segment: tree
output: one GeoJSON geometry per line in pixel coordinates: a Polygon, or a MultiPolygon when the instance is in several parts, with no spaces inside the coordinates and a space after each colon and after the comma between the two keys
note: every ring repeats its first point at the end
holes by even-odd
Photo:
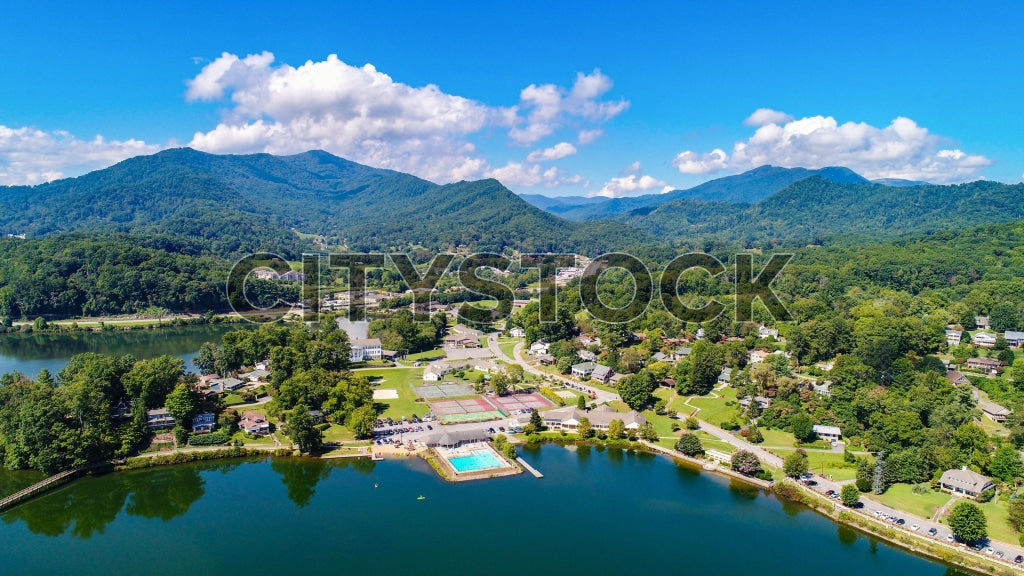
{"type": "Polygon", "coordinates": [[[1011,482],[1016,478],[1020,478],[1024,477],[1024,463],[1021,459],[1020,452],[1012,446],[1001,446],[995,453],[989,466],[989,472],[997,478],[1007,483],[1011,482]]]}
{"type": "Polygon", "coordinates": [[[809,464],[807,456],[805,452],[801,450],[797,451],[787,456],[784,460],[784,473],[791,478],[798,478],[807,472],[809,468],[809,464]]]}
{"type": "Polygon", "coordinates": [[[859,502],[860,492],[856,486],[852,484],[845,484],[840,491],[840,498],[844,505],[848,507],[856,507],[859,502]]]}
{"type": "Polygon", "coordinates": [[[217,372],[218,368],[218,363],[221,352],[220,347],[211,342],[204,342],[201,346],[197,354],[193,359],[194,366],[199,369],[203,375],[208,375],[217,372]]]}
{"type": "Polygon", "coordinates": [[[697,430],[699,427],[699,422],[694,416],[689,416],[684,420],[684,425],[687,430],[697,430]]]}
{"type": "Polygon", "coordinates": [[[146,408],[154,408],[162,406],[165,398],[175,387],[184,372],[184,361],[174,357],[165,355],[151,360],[139,360],[122,379],[124,388],[128,395],[137,401],[142,402],[146,408]]]}
{"type": "Polygon", "coordinates": [[[348,419],[349,428],[356,434],[356,437],[361,439],[370,438],[375,424],[377,415],[372,406],[368,405],[364,405],[356,409],[349,414],[348,419]]]}
{"type": "Polygon", "coordinates": [[[687,433],[682,435],[677,442],[675,446],[676,450],[690,457],[695,457],[703,454],[704,452],[700,438],[696,435],[687,433]]]}
{"type": "Polygon", "coordinates": [[[872,479],[872,491],[877,495],[884,493],[887,487],[885,480],[884,471],[885,464],[884,461],[886,452],[882,451],[878,453],[872,479]]]}
{"type": "Polygon", "coordinates": [[[639,430],[639,433],[641,437],[649,442],[655,442],[660,438],[653,424],[649,422],[647,422],[641,426],[639,430]]]}
{"type": "Polygon", "coordinates": [[[793,434],[799,442],[808,442],[813,440],[815,436],[813,429],[813,424],[810,416],[803,412],[799,412],[790,417],[790,424],[793,434]]]}
{"type": "Polygon", "coordinates": [[[582,417],[579,421],[577,428],[577,432],[581,438],[586,439],[593,437],[593,429],[591,423],[588,418],[582,417]]]}
{"type": "Polygon", "coordinates": [[[982,510],[973,503],[961,500],[953,506],[947,520],[954,536],[959,540],[968,544],[972,544],[987,537],[987,520],[982,510]]]}
{"type": "Polygon", "coordinates": [[[534,427],[535,431],[541,431],[544,427],[542,418],[538,410],[533,410],[532,414],[531,412],[529,423],[534,427]]]}
{"type": "Polygon", "coordinates": [[[614,440],[625,438],[625,429],[624,422],[620,419],[614,419],[609,423],[608,430],[608,437],[614,440]]]}
{"type": "Polygon", "coordinates": [[[689,372],[686,387],[685,394],[693,394],[700,395],[705,394],[713,388],[722,369],[721,351],[715,346],[706,340],[701,340],[694,345],[688,358],[689,362],[689,372]]]}
{"type": "Polygon", "coordinates": [[[628,376],[619,383],[617,388],[620,396],[625,403],[632,409],[637,411],[641,410],[650,402],[655,385],[653,377],[647,370],[642,372],[628,376]]]}
{"type": "Polygon", "coordinates": [[[577,397],[577,408],[581,410],[586,410],[586,398],[581,395],[577,397]]]}
{"type": "Polygon", "coordinates": [[[1021,531],[1024,526],[1024,499],[1020,498],[1014,498],[1009,501],[1009,522],[1016,530],[1021,531]]]}
{"type": "Polygon", "coordinates": [[[855,484],[860,491],[866,493],[872,489],[872,481],[874,473],[874,468],[867,458],[857,458],[857,471],[855,484]]]}
{"type": "Polygon", "coordinates": [[[731,456],[731,468],[735,471],[748,476],[757,474],[762,469],[760,460],[754,453],[744,450],[738,450],[731,456]]]}
{"type": "MultiPolygon", "coordinates": [[[[763,435],[760,431],[758,427],[752,426],[747,430],[747,434],[746,438],[748,442],[755,444],[761,444],[764,440],[763,435]]],[[[750,404],[752,405],[756,405],[756,402],[750,404]]]]}
{"type": "Polygon", "coordinates": [[[294,440],[300,452],[309,453],[319,451],[323,442],[322,433],[316,426],[309,412],[310,410],[308,406],[304,404],[298,404],[290,412],[287,424],[288,436],[294,440]]]}
{"type": "Polygon", "coordinates": [[[172,416],[179,427],[185,427],[195,415],[198,408],[198,395],[192,387],[185,383],[180,383],[174,389],[166,398],[166,406],[168,413],[172,416]]]}
{"type": "Polygon", "coordinates": [[[492,387],[495,393],[499,396],[504,396],[509,391],[510,383],[508,376],[504,372],[500,372],[493,375],[490,381],[492,387]]]}

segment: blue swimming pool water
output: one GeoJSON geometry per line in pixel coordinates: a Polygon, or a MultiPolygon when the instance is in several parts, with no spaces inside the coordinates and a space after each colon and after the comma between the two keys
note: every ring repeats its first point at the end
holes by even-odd
{"type": "Polygon", "coordinates": [[[458,473],[462,473],[475,471],[492,468],[503,467],[504,463],[495,456],[492,452],[485,450],[479,450],[470,455],[449,458],[449,461],[458,473]]]}

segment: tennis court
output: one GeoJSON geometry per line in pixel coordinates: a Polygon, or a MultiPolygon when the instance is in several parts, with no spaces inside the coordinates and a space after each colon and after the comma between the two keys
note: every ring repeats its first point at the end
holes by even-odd
{"type": "Polygon", "coordinates": [[[429,403],[432,411],[442,424],[477,422],[503,418],[504,414],[482,398],[473,398],[460,400],[444,400],[429,403]]]}
{"type": "Polygon", "coordinates": [[[546,398],[539,394],[533,393],[527,394],[517,394],[513,395],[489,398],[489,402],[496,408],[506,413],[512,413],[518,411],[523,411],[547,408],[553,406],[553,403],[546,398]]]}
{"type": "Polygon", "coordinates": [[[414,392],[418,398],[422,398],[428,400],[466,396],[472,395],[475,393],[472,386],[467,384],[454,383],[429,384],[420,386],[414,386],[414,392]]]}

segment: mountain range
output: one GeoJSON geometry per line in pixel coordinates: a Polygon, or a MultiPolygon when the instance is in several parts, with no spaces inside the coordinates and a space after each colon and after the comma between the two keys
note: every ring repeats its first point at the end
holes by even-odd
{"type": "Polygon", "coordinates": [[[215,155],[184,148],[133,158],[96,172],[37,186],[0,187],[0,234],[23,234],[32,239],[65,233],[137,235],[148,248],[181,253],[225,257],[267,249],[291,258],[309,249],[354,250],[453,250],[464,247],[479,251],[572,252],[594,255],[612,251],[645,249],[665,253],[678,248],[794,247],[951,230],[1024,219],[1024,186],[982,181],[945,187],[904,181],[874,183],[841,166],[814,170],[767,166],[672,193],[610,200],[519,197],[494,179],[440,185],[403,173],[364,166],[318,150],[290,156],[253,155],[215,155]]]}

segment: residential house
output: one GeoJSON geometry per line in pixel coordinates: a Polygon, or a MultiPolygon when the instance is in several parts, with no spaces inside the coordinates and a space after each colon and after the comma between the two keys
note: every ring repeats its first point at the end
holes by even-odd
{"type": "Polygon", "coordinates": [[[994,348],[997,338],[996,334],[989,332],[978,332],[973,335],[972,340],[975,345],[984,348],[994,348]]]}
{"type": "Polygon", "coordinates": [[[192,425],[192,431],[196,434],[200,434],[212,432],[216,424],[216,419],[214,413],[201,413],[203,414],[198,414],[193,418],[192,425]]]}
{"type": "Polygon", "coordinates": [[[758,337],[762,339],[771,338],[779,339],[779,333],[777,329],[767,327],[764,325],[758,325],[758,337]]]}
{"type": "Polygon", "coordinates": [[[944,490],[948,491],[955,495],[960,495],[975,498],[986,490],[995,488],[994,484],[989,478],[965,468],[960,470],[954,469],[945,471],[940,478],[940,487],[944,490]]]}
{"type": "Polygon", "coordinates": [[[147,411],[147,426],[151,431],[162,430],[167,430],[173,428],[175,425],[175,420],[169,413],[165,407],[159,408],[147,411]]]}
{"type": "Polygon", "coordinates": [[[832,382],[827,380],[822,382],[812,384],[813,390],[816,394],[826,397],[831,397],[830,387],[832,382]]]}
{"type": "Polygon", "coordinates": [[[556,364],[557,360],[555,357],[549,354],[542,354],[537,357],[539,363],[543,365],[552,365],[556,364]]]}
{"type": "Polygon", "coordinates": [[[672,361],[678,361],[684,359],[689,356],[692,350],[690,347],[680,347],[675,350],[671,353],[671,357],[672,361]]]}
{"type": "Polygon", "coordinates": [[[245,385],[245,382],[237,378],[231,377],[227,378],[209,380],[209,390],[216,392],[224,392],[237,390],[245,385]]]}
{"type": "Polygon", "coordinates": [[[583,347],[589,347],[592,345],[601,345],[601,340],[598,336],[584,335],[580,335],[577,339],[583,347]]]}
{"type": "Polygon", "coordinates": [[[983,330],[990,330],[991,328],[990,321],[989,317],[985,316],[975,316],[975,323],[977,328],[983,330]]]}
{"type": "Polygon", "coordinates": [[[270,376],[270,372],[265,369],[257,368],[249,372],[239,374],[239,378],[252,382],[256,382],[261,381],[265,379],[270,376]]]}
{"type": "Polygon", "coordinates": [[[571,369],[571,374],[579,378],[583,378],[591,375],[597,367],[597,364],[593,362],[584,362],[573,365],[571,369]]]}
{"type": "Polygon", "coordinates": [[[483,359],[475,359],[473,362],[472,369],[487,373],[494,373],[501,370],[503,367],[494,361],[483,359]]]}
{"type": "Polygon", "coordinates": [[[979,401],[978,406],[985,415],[995,422],[1000,423],[1004,422],[1012,413],[1012,411],[1000,405],[987,401],[979,401]]]}
{"type": "Polygon", "coordinates": [[[946,334],[947,346],[952,347],[960,345],[962,337],[963,332],[960,330],[951,329],[947,329],[946,334]]]}
{"type": "Polygon", "coordinates": [[[239,422],[239,428],[247,433],[254,435],[266,435],[270,433],[270,425],[264,413],[256,412],[246,412],[239,422]]]}
{"type": "Polygon", "coordinates": [[[1004,338],[1009,346],[1019,348],[1024,344],[1024,332],[1018,331],[1006,331],[1004,334],[1004,338]]]}
{"type": "Polygon", "coordinates": [[[738,400],[738,403],[741,407],[746,408],[750,406],[751,402],[755,402],[761,409],[766,409],[772,406],[772,399],[760,396],[755,396],[751,399],[750,395],[738,400]]]}
{"type": "Polygon", "coordinates": [[[654,362],[664,362],[668,361],[668,357],[664,352],[658,351],[651,356],[651,360],[654,362]]]}
{"type": "Polygon", "coordinates": [[[591,375],[592,380],[596,380],[606,384],[615,376],[615,372],[610,367],[598,364],[597,364],[591,375]]]}
{"type": "Polygon", "coordinates": [[[720,373],[717,380],[719,384],[727,385],[731,383],[731,379],[732,367],[724,367],[720,373]]]}
{"type": "Polygon", "coordinates": [[[132,402],[122,398],[115,407],[111,409],[111,418],[117,420],[123,420],[131,417],[131,412],[132,402]]]}
{"type": "Polygon", "coordinates": [[[812,428],[813,432],[820,438],[829,442],[835,443],[841,440],[842,434],[840,428],[836,426],[822,425],[815,424],[812,428]]]}
{"type": "Polygon", "coordinates": [[[528,350],[529,354],[533,355],[537,355],[548,354],[549,350],[550,344],[542,340],[538,340],[531,344],[528,350]]]}
{"type": "Polygon", "coordinates": [[[961,373],[955,370],[949,369],[951,370],[947,370],[946,377],[951,383],[957,386],[962,385],[970,385],[969,379],[961,373]]]}
{"type": "Polygon", "coordinates": [[[989,358],[969,358],[966,362],[966,366],[971,369],[994,373],[1002,366],[1002,363],[997,360],[989,358]]]}
{"type": "Polygon", "coordinates": [[[525,329],[518,327],[513,327],[509,332],[510,336],[516,338],[525,338],[525,329]]]}
{"type": "Polygon", "coordinates": [[[759,363],[764,361],[768,358],[769,354],[767,351],[761,350],[754,350],[749,353],[749,359],[748,363],[752,364],[759,363]]]}
{"type": "Polygon", "coordinates": [[[596,362],[597,358],[598,358],[597,354],[588,350],[579,350],[576,355],[582,360],[586,362],[596,362]]]}
{"type": "Polygon", "coordinates": [[[364,362],[370,360],[380,360],[382,357],[382,344],[380,339],[376,338],[358,338],[350,340],[350,362],[364,362]]]}

